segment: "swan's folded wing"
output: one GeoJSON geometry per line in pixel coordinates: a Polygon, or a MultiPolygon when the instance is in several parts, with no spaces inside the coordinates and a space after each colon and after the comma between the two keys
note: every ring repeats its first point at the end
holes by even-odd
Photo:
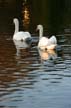
{"type": "Polygon", "coordinates": [[[28,36],[26,37],[30,37],[31,39],[31,34],[28,32],[23,32],[28,36]]]}
{"type": "Polygon", "coordinates": [[[50,44],[57,44],[57,40],[55,36],[53,36],[49,38],[50,44]]]}

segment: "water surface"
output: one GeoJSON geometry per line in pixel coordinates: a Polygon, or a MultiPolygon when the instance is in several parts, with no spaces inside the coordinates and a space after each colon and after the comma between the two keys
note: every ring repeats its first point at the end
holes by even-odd
{"type": "MultiPolygon", "coordinates": [[[[63,51],[61,52],[51,52],[53,59],[48,59],[48,54],[47,52],[45,57],[43,54],[43,52],[41,52],[41,54],[42,56],[39,55],[39,52],[37,48],[38,37],[36,35],[33,39],[33,43],[34,42],[30,48],[22,49],[21,49],[19,54],[17,54],[17,50],[12,38],[8,38],[13,35],[9,34],[5,34],[5,35],[1,35],[0,36],[0,107],[7,108],[24,108],[22,107],[29,108],[44,108],[64,108],[65,106],[68,108],[70,108],[71,106],[70,100],[71,98],[70,93],[71,95],[71,83],[70,85],[71,77],[71,45],[67,43],[63,44],[62,45],[63,51]],[[4,36],[4,40],[3,37],[3,36],[4,36]]],[[[69,39],[68,40],[69,42],[69,39]]]]}

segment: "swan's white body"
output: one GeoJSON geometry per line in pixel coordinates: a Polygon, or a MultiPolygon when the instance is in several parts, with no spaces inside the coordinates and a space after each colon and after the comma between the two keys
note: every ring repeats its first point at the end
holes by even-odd
{"type": "Polygon", "coordinates": [[[15,27],[15,31],[13,36],[13,40],[22,41],[20,40],[25,41],[26,41],[27,38],[31,40],[32,39],[30,33],[28,32],[19,31],[19,22],[17,18],[14,18],[13,23],[14,21],[15,27]]]}
{"type": "Polygon", "coordinates": [[[55,49],[55,48],[57,44],[57,40],[55,36],[52,36],[52,37],[48,39],[47,37],[43,37],[43,26],[42,25],[38,25],[37,28],[39,31],[39,37],[38,48],[40,48],[42,50],[55,49]]]}

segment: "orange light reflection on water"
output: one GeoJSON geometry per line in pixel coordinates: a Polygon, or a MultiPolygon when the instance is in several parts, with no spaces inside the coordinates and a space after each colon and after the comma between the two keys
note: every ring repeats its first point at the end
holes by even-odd
{"type": "Polygon", "coordinates": [[[23,5],[23,11],[22,9],[23,19],[23,26],[26,28],[24,29],[28,29],[30,22],[30,11],[28,7],[29,6],[24,5],[26,6],[23,5]]]}

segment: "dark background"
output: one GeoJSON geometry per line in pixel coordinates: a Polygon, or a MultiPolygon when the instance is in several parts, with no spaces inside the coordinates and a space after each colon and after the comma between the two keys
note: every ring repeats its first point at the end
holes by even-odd
{"type": "Polygon", "coordinates": [[[0,0],[0,32],[13,32],[14,29],[13,18],[16,17],[20,20],[20,29],[23,29],[22,16],[22,10],[24,7],[24,5],[29,6],[30,12],[30,23],[29,28],[28,28],[30,32],[34,33],[35,29],[37,24],[43,24],[44,28],[44,29],[50,31],[47,33],[55,34],[59,34],[57,33],[63,32],[63,31],[65,28],[70,29],[71,27],[71,0],[25,0],[27,1],[26,4],[24,0],[0,0]]]}

